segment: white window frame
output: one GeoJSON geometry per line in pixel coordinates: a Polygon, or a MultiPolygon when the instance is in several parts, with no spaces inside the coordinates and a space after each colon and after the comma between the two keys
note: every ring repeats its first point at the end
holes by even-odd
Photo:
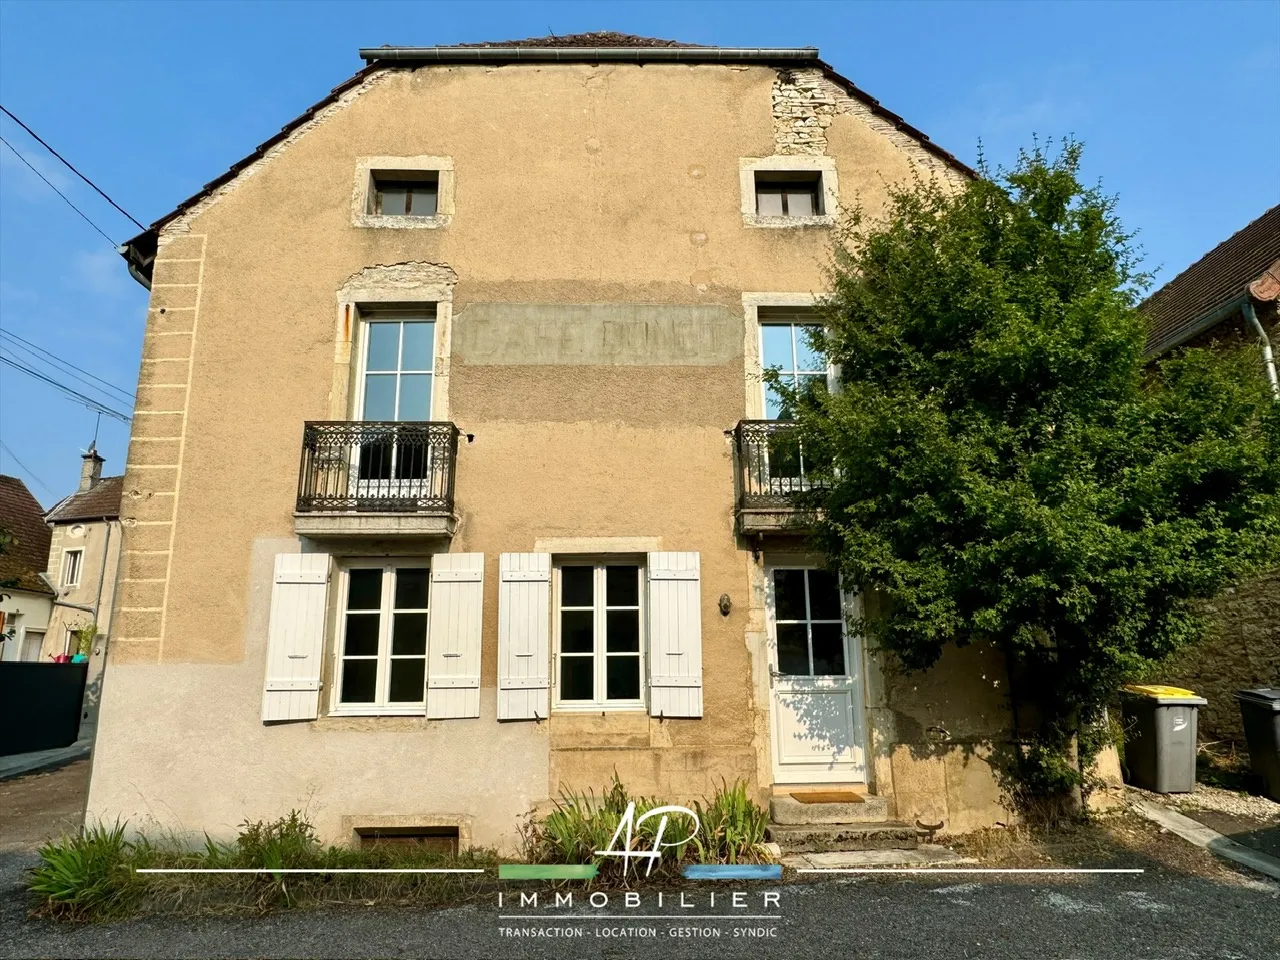
{"type": "Polygon", "coordinates": [[[406,374],[430,376],[428,409],[426,420],[399,421],[394,422],[431,422],[437,408],[436,360],[441,346],[437,304],[429,301],[400,308],[369,308],[359,311],[357,333],[357,362],[356,366],[353,417],[354,421],[363,421],[369,343],[371,338],[371,325],[379,323],[397,323],[401,325],[398,364],[403,350],[403,324],[407,322],[432,323],[432,351],[431,366],[423,370],[404,370],[399,367],[394,371],[376,371],[374,376],[394,374],[397,378],[396,397],[397,409],[399,405],[400,377],[406,374]]]}
{"type": "MultiPolygon", "coordinates": [[[[765,366],[764,343],[765,328],[773,326],[787,326],[791,328],[792,338],[793,366],[798,353],[796,345],[796,327],[823,327],[822,319],[814,312],[812,320],[803,319],[803,315],[811,308],[797,307],[785,308],[792,316],[770,316],[767,306],[763,318],[758,308],[756,317],[757,335],[757,354],[759,361],[761,419],[769,419],[767,401],[768,385],[763,378],[764,374],[769,368],[765,366]]],[[[793,376],[799,373],[814,375],[825,373],[827,390],[832,390],[836,388],[838,373],[836,366],[832,364],[828,358],[826,358],[825,371],[805,371],[795,370],[789,371],[793,376]]]]}
{"type": "MultiPolygon", "coordinates": [[[[606,557],[594,556],[556,556],[552,557],[551,606],[552,626],[551,647],[552,651],[551,684],[553,690],[552,709],[558,712],[648,712],[647,648],[648,644],[647,615],[646,563],[644,557],[611,555],[606,557]],[[592,701],[576,700],[562,701],[560,679],[562,590],[561,571],[564,566],[589,566],[594,568],[594,620],[593,639],[595,643],[591,656],[594,662],[593,687],[596,697],[592,701]],[[640,682],[639,697],[634,700],[607,700],[604,696],[607,689],[607,613],[609,609],[632,609],[628,607],[608,607],[607,602],[605,569],[610,566],[632,566],[637,568],[638,587],[637,600],[639,641],[638,664],[640,682]]],[[[567,656],[586,656],[580,653],[567,656]]]]}
{"type": "Polygon", "coordinates": [[[805,624],[810,673],[803,674],[778,674],[782,676],[818,680],[848,680],[860,675],[860,668],[854,647],[855,638],[850,630],[847,618],[852,611],[850,607],[858,601],[845,590],[843,576],[836,574],[836,585],[840,616],[838,620],[813,617],[810,595],[809,576],[811,572],[830,572],[815,563],[777,561],[769,563],[766,569],[766,606],[770,638],[774,646],[772,669],[780,670],[780,654],[777,627],[781,624],[805,624]],[[813,674],[813,625],[834,623],[840,624],[845,671],[841,674],[813,674]],[[802,620],[783,620],[778,617],[775,574],[780,571],[792,571],[803,572],[805,576],[805,594],[806,618],[802,620]]]}
{"type": "Polygon", "coordinates": [[[430,653],[429,644],[431,607],[430,584],[430,557],[367,558],[347,557],[338,560],[338,583],[335,634],[332,662],[332,692],[329,714],[335,716],[425,716],[427,673],[430,653]],[[399,612],[426,612],[428,644],[423,653],[424,670],[423,698],[420,702],[388,704],[386,700],[390,680],[391,642],[394,608],[394,574],[400,568],[426,569],[428,573],[428,606],[425,611],[414,609],[399,612]],[[354,569],[371,569],[380,568],[383,572],[374,702],[343,704],[342,699],[342,673],[345,645],[350,572],[354,569]]]}
{"type": "Polygon", "coordinates": [[[80,586],[83,572],[84,548],[70,548],[64,549],[62,559],[61,586],[65,588],[74,588],[80,586]]]}

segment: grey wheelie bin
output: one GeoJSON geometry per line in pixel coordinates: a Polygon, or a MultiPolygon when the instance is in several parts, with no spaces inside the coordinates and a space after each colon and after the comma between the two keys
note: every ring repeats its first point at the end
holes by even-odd
{"type": "Polygon", "coordinates": [[[1125,759],[1129,772],[1129,782],[1136,786],[1159,793],[1193,792],[1196,780],[1196,761],[1198,708],[1207,704],[1207,700],[1186,689],[1157,685],[1131,685],[1124,688],[1123,713],[1125,720],[1125,759]]]}
{"type": "Polygon", "coordinates": [[[1265,793],[1273,799],[1280,800],[1280,687],[1237,691],[1235,696],[1239,704],[1253,771],[1262,779],[1265,793]]]}

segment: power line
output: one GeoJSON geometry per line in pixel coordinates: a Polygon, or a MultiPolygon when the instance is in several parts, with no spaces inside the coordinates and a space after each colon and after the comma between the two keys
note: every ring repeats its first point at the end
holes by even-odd
{"type": "Polygon", "coordinates": [[[56,193],[82,218],[110,243],[114,250],[118,245],[99,226],[82,211],[34,166],[15,148],[6,140],[0,137],[0,143],[2,143],[56,193]]]}
{"type": "Polygon", "coordinates": [[[12,358],[0,355],[0,362],[54,387],[73,399],[79,401],[92,410],[98,411],[126,423],[131,422],[131,417],[112,408],[93,398],[72,389],[52,378],[12,358]]]}
{"type": "Polygon", "coordinates": [[[52,496],[56,496],[55,492],[27,467],[19,459],[7,445],[0,441],[0,448],[25,472],[41,487],[52,496]]]}
{"type": "Polygon", "coordinates": [[[74,377],[89,386],[94,386],[77,374],[83,375],[120,395],[124,399],[131,403],[136,401],[135,395],[54,354],[50,351],[7,330],[0,329],[0,336],[16,342],[10,345],[11,349],[15,347],[31,355],[38,361],[59,365],[74,377]],[[42,354],[49,359],[38,356],[42,354]]]}
{"type": "Polygon", "coordinates": [[[145,231],[147,228],[121,207],[100,188],[62,156],[29,127],[8,109],[0,105],[0,111],[2,111],[12,119],[60,161],[90,186],[112,206],[132,222],[141,230],[145,231]]]}

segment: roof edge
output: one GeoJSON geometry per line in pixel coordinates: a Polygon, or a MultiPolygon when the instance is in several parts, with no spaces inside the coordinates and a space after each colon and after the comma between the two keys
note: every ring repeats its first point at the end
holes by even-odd
{"type": "Polygon", "coordinates": [[[392,62],[421,64],[474,63],[581,62],[617,61],[643,63],[817,62],[819,57],[818,49],[813,47],[795,48],[609,46],[560,47],[552,46],[443,46],[424,47],[385,46],[374,48],[361,48],[358,55],[367,62],[392,62]]]}

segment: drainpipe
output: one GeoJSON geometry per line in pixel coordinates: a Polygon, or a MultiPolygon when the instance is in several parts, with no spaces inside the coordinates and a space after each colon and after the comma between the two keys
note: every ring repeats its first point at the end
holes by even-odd
{"type": "Polygon", "coordinates": [[[1270,341],[1261,323],[1258,319],[1251,299],[1246,297],[1243,306],[1243,314],[1261,341],[1263,360],[1267,373],[1273,398],[1276,402],[1280,402],[1280,380],[1277,376],[1277,369],[1270,341]]]}

